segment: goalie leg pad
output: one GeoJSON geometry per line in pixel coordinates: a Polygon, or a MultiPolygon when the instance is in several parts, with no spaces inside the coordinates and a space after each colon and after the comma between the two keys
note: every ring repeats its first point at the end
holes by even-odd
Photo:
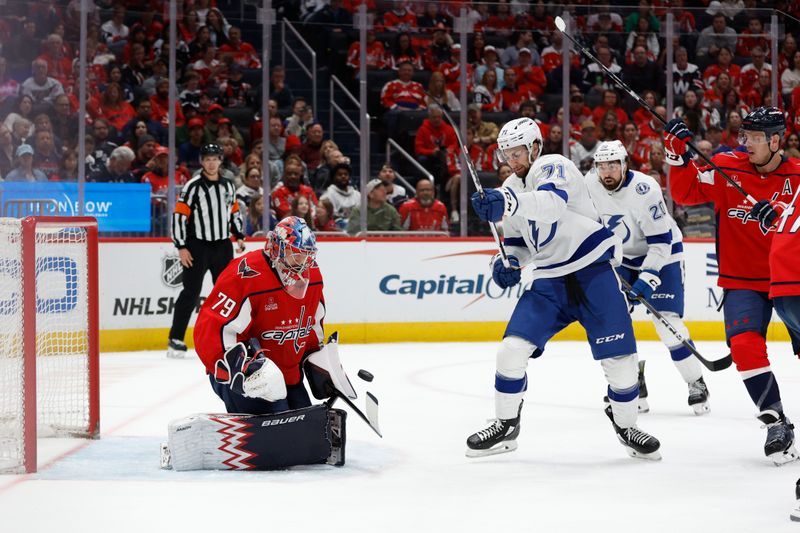
{"type": "Polygon", "coordinates": [[[214,414],[199,414],[171,422],[168,431],[168,450],[171,466],[175,470],[270,470],[309,464],[326,464],[343,465],[345,456],[346,412],[336,409],[329,409],[324,404],[307,408],[266,415],[214,414]]]}

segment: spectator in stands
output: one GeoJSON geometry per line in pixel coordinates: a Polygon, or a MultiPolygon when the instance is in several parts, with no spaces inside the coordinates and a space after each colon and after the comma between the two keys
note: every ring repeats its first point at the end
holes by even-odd
{"type": "Polygon", "coordinates": [[[496,73],[498,90],[504,86],[504,70],[499,60],[499,56],[496,49],[493,45],[488,45],[484,47],[482,64],[476,67],[473,75],[475,83],[481,83],[485,72],[490,70],[496,73]]]}
{"type": "Polygon", "coordinates": [[[291,203],[291,209],[290,214],[301,218],[305,221],[309,228],[313,228],[313,220],[312,207],[310,201],[306,196],[300,195],[294,197],[291,203]]]}
{"type": "Polygon", "coordinates": [[[333,217],[339,229],[347,229],[347,221],[353,208],[360,203],[361,196],[358,190],[350,185],[351,166],[346,163],[340,163],[333,168],[332,173],[332,183],[326,190],[321,199],[327,199],[331,204],[333,208],[333,217]]]}
{"type": "Polygon", "coordinates": [[[412,80],[414,69],[412,63],[405,61],[398,66],[398,78],[385,84],[381,92],[381,104],[386,111],[384,118],[389,136],[395,134],[397,121],[400,113],[422,109],[426,108],[424,88],[420,83],[412,80]]]}
{"type": "Polygon", "coordinates": [[[123,99],[123,92],[121,86],[116,83],[109,83],[104,92],[99,99],[92,99],[87,108],[88,113],[95,119],[102,117],[119,132],[123,130],[126,124],[136,116],[136,112],[130,104],[123,99]]]}
{"type": "Polygon", "coordinates": [[[230,172],[230,180],[234,181],[239,174],[239,167],[243,162],[243,155],[238,143],[231,135],[230,126],[230,120],[226,118],[222,118],[219,123],[218,136],[215,142],[220,145],[223,150],[223,163],[220,168],[220,173],[230,172]]]}
{"type": "Polygon", "coordinates": [[[331,232],[339,230],[333,217],[333,207],[331,201],[327,198],[321,198],[315,211],[314,224],[313,228],[317,231],[331,232]]]}
{"type": "MultiPolygon", "coordinates": [[[[532,32],[526,28],[511,35],[509,45],[500,52],[500,62],[505,68],[518,66],[519,60],[519,56],[522,50],[526,50],[528,54],[532,54],[532,50],[536,50],[532,32]]],[[[540,59],[537,52],[536,57],[533,63],[539,63],[540,59]]]]}
{"type": "MultiPolygon", "coordinates": [[[[324,163],[317,167],[316,171],[312,173],[310,181],[312,186],[317,193],[323,193],[331,183],[332,170],[340,163],[350,164],[350,159],[345,156],[337,147],[326,150],[322,149],[321,152],[323,156],[324,163]]],[[[325,143],[330,142],[325,140],[325,143]]]]}
{"type": "Polygon", "coordinates": [[[236,127],[231,124],[229,118],[226,124],[228,124],[229,132],[219,133],[220,124],[223,120],[223,116],[224,108],[218,104],[211,104],[208,109],[208,116],[205,125],[205,130],[204,137],[207,142],[213,142],[222,135],[228,134],[236,140],[239,146],[244,146],[244,140],[241,134],[236,127]]]}
{"type": "Polygon", "coordinates": [[[291,204],[295,197],[300,196],[304,196],[308,198],[314,206],[318,203],[317,197],[312,188],[301,183],[303,172],[303,168],[299,161],[293,158],[287,160],[285,164],[282,180],[283,184],[272,192],[272,206],[279,220],[291,214],[291,204]]]}
{"type": "MultiPolygon", "coordinates": [[[[402,231],[403,228],[400,222],[400,216],[396,209],[390,204],[386,200],[387,193],[383,182],[378,178],[368,181],[366,186],[367,200],[367,231],[402,231]]],[[[360,202],[351,209],[347,227],[348,233],[355,234],[361,231],[360,210],[360,202]]]]}
{"type": "Polygon", "coordinates": [[[192,173],[200,168],[200,150],[204,143],[204,121],[199,118],[195,118],[188,121],[189,135],[189,140],[179,146],[178,161],[186,166],[192,173]]]}
{"type": "Polygon", "coordinates": [[[260,198],[263,194],[263,180],[260,168],[253,168],[248,169],[244,174],[242,185],[235,191],[236,198],[240,203],[240,208],[247,212],[247,209],[255,198],[260,198]]]}
{"type": "Polygon", "coordinates": [[[620,139],[620,125],[616,114],[612,111],[606,112],[601,121],[596,135],[599,141],[611,141],[620,139]]]}
{"type": "Polygon", "coordinates": [[[705,85],[708,87],[712,86],[716,78],[720,72],[725,72],[729,74],[733,86],[738,87],[740,83],[741,67],[732,63],[733,57],[731,50],[726,47],[721,47],[718,52],[717,57],[717,63],[708,66],[704,72],[703,76],[705,85]]]}
{"type": "Polygon", "coordinates": [[[740,79],[740,89],[743,95],[756,88],[758,82],[759,74],[763,71],[767,71],[771,76],[772,66],[765,61],[766,55],[764,49],[759,46],[754,46],[750,51],[751,63],[746,64],[741,68],[740,79]]]}
{"type": "Polygon", "coordinates": [[[123,128],[121,133],[124,138],[131,138],[136,132],[138,137],[140,133],[135,131],[136,127],[141,123],[145,125],[145,132],[153,136],[159,144],[164,145],[168,144],[167,139],[167,132],[160,122],[153,120],[152,103],[150,99],[146,98],[141,98],[136,105],[136,116],[129,121],[123,128]]]}
{"type": "Polygon", "coordinates": [[[32,76],[25,80],[21,87],[21,94],[31,96],[34,104],[52,104],[57,96],[64,93],[62,84],[54,78],[48,76],[48,69],[47,62],[41,59],[37,59],[32,62],[32,76]]]}
{"type": "Polygon", "coordinates": [[[33,167],[33,162],[34,150],[30,145],[22,144],[17,148],[15,153],[16,159],[16,165],[5,177],[5,182],[44,182],[48,181],[47,176],[41,171],[33,167]]]}
{"type": "Polygon", "coordinates": [[[313,112],[310,106],[304,97],[296,97],[292,105],[292,114],[285,122],[284,132],[287,136],[292,135],[298,137],[301,142],[305,141],[306,131],[309,126],[314,123],[313,112]]]}
{"type": "Polygon", "coordinates": [[[33,122],[35,131],[46,131],[51,133],[56,151],[62,151],[63,145],[63,141],[54,134],[52,121],[47,113],[42,112],[36,115],[33,122]]]}
{"type": "Polygon", "coordinates": [[[59,168],[61,159],[61,155],[56,149],[53,139],[52,133],[46,130],[37,130],[34,135],[34,153],[33,164],[35,168],[43,172],[49,180],[52,176],[57,175],[59,168]]]}
{"type": "Polygon", "coordinates": [[[800,158],[800,137],[797,133],[793,133],[788,136],[785,144],[784,151],[785,155],[788,157],[800,158]]]}
{"type": "Polygon", "coordinates": [[[738,93],[735,89],[730,89],[725,95],[723,102],[723,104],[720,109],[720,115],[723,117],[727,117],[730,111],[737,111],[741,117],[743,117],[750,112],[750,108],[741,100],[738,93]]]}
{"type": "Polygon", "coordinates": [[[612,111],[617,115],[619,123],[624,123],[628,121],[628,115],[619,104],[619,95],[614,89],[610,89],[603,91],[603,103],[595,108],[592,113],[592,121],[596,123],[601,121],[606,112],[612,111]]]}
{"type": "Polygon", "coordinates": [[[18,97],[20,87],[18,82],[14,78],[7,76],[7,59],[0,55],[0,106],[5,107],[5,104],[18,97]]]}
{"type": "Polygon", "coordinates": [[[435,197],[435,189],[432,182],[426,178],[422,178],[417,181],[416,188],[416,197],[405,202],[399,207],[399,212],[403,229],[410,231],[448,231],[448,219],[446,206],[435,197]]]}
{"type": "Polygon", "coordinates": [[[114,149],[109,158],[106,164],[101,166],[98,171],[91,175],[90,181],[102,182],[125,183],[139,183],[140,181],[131,173],[130,168],[135,158],[134,151],[125,146],[121,146],[114,149]]]}
{"type": "Polygon", "coordinates": [[[541,67],[536,65],[531,49],[527,48],[523,48],[519,50],[517,64],[512,67],[517,75],[517,80],[520,85],[528,85],[533,93],[538,97],[543,94],[547,84],[545,73],[541,67]]]}
{"type": "Polygon", "coordinates": [[[100,28],[102,36],[105,42],[109,47],[121,49],[127,41],[129,34],[129,28],[124,23],[126,13],[126,9],[122,2],[114,5],[111,19],[104,23],[100,28]]]}
{"type": "Polygon", "coordinates": [[[722,138],[722,130],[720,126],[711,124],[706,130],[705,139],[711,143],[712,149],[712,153],[716,154],[721,151],[730,151],[730,148],[722,144],[721,140],[722,138]]]}
{"type": "Polygon", "coordinates": [[[254,69],[261,68],[261,64],[256,49],[250,44],[242,41],[241,36],[241,29],[237,27],[231,26],[228,31],[228,42],[221,45],[218,51],[220,59],[224,61],[229,60],[234,64],[236,64],[243,68],[250,68],[254,69]]]}
{"type": "Polygon", "coordinates": [[[45,52],[37,58],[46,62],[48,67],[47,71],[48,75],[60,82],[63,86],[67,81],[70,76],[72,69],[72,58],[64,56],[63,40],[58,34],[52,34],[47,37],[44,46],[45,52]]]}
{"type": "Polygon", "coordinates": [[[249,84],[243,81],[243,73],[242,69],[238,64],[234,63],[228,68],[228,79],[221,82],[219,89],[219,94],[217,99],[225,108],[240,108],[253,107],[253,103],[251,99],[250,92],[252,88],[249,84]]]}
{"type": "Polygon", "coordinates": [[[434,175],[435,179],[441,183],[445,181],[449,175],[448,170],[448,154],[458,154],[458,142],[452,126],[444,121],[442,110],[437,104],[428,108],[428,116],[417,131],[414,144],[415,154],[420,163],[434,175]]]}
{"type": "Polygon", "coordinates": [[[550,126],[548,134],[543,143],[542,150],[542,155],[553,154],[563,154],[563,127],[559,124],[554,124],[550,126]]]}
{"type": "MultiPolygon", "coordinates": [[[[446,84],[447,88],[457,95],[460,95],[460,87],[461,73],[462,69],[460,63],[460,57],[461,47],[459,43],[455,43],[451,48],[451,59],[446,63],[441,66],[440,70],[445,77],[446,84]]],[[[473,85],[472,81],[474,73],[474,69],[472,63],[466,63],[466,69],[467,91],[470,92],[473,85]]]]}
{"type": "MultiPolygon", "coordinates": [[[[586,81],[592,88],[591,90],[600,94],[606,90],[613,89],[617,86],[613,81],[599,65],[594,62],[590,62],[586,68],[586,81]]],[[[598,46],[596,50],[596,56],[605,68],[620,77],[622,76],[622,68],[616,61],[609,46],[598,46]]]]}
{"type": "Polygon", "coordinates": [[[269,86],[270,97],[276,101],[280,109],[287,109],[297,102],[290,88],[286,82],[286,75],[284,67],[280,66],[276,66],[272,68],[270,79],[270,88],[269,86]]]}
{"type": "Polygon", "coordinates": [[[792,55],[792,65],[784,70],[780,77],[781,87],[782,93],[784,97],[789,96],[796,87],[800,86],[800,49],[792,55]]]}
{"type": "Polygon", "coordinates": [[[148,165],[155,155],[158,144],[152,135],[146,133],[137,139],[137,143],[130,147],[134,150],[135,158],[131,165],[131,170],[134,175],[140,178],[148,169],[148,165]]]}
{"type": "Polygon", "coordinates": [[[575,165],[583,172],[589,171],[593,164],[593,156],[599,144],[596,135],[596,127],[594,122],[590,120],[586,120],[581,125],[581,138],[579,142],[571,146],[570,153],[570,158],[575,165]]]}
{"type": "Polygon", "coordinates": [[[206,25],[209,29],[211,42],[217,49],[228,42],[228,32],[230,25],[225,19],[221,12],[216,8],[210,8],[206,17],[206,25]]]}
{"type": "Polygon", "coordinates": [[[314,123],[308,128],[305,142],[303,144],[299,154],[304,163],[306,164],[309,171],[314,171],[321,164],[321,145],[323,141],[324,133],[321,123],[314,123]]]}
{"type": "Polygon", "coordinates": [[[640,168],[640,171],[653,177],[660,185],[664,192],[666,188],[667,178],[667,166],[665,157],[664,146],[659,141],[651,146],[648,162],[640,168]]]}
{"type": "Polygon", "coordinates": [[[203,26],[198,29],[193,40],[189,44],[188,49],[188,53],[191,61],[196,61],[202,58],[208,47],[213,47],[210,30],[207,26],[203,26]]]}
{"type": "MultiPolygon", "coordinates": [[[[764,69],[759,73],[757,83],[748,91],[742,93],[742,101],[751,108],[762,106],[772,106],[771,70],[764,69]]],[[[793,98],[792,109],[799,109],[793,98]]],[[[796,93],[796,89],[792,93],[796,93]]]]}
{"type": "MultiPolygon", "coordinates": [[[[367,47],[366,51],[367,69],[384,69],[388,67],[386,55],[387,53],[383,43],[376,39],[376,34],[374,29],[367,30],[367,47]]],[[[350,69],[354,78],[358,77],[360,66],[360,41],[357,40],[350,44],[347,55],[346,64],[350,69]]]]}
{"type": "Polygon", "coordinates": [[[496,142],[499,131],[498,126],[492,122],[482,120],[482,112],[480,104],[473,103],[468,106],[468,111],[467,128],[481,145],[484,149],[496,142]]]}
{"type": "Polygon", "coordinates": [[[506,111],[519,112],[521,103],[535,100],[537,95],[533,91],[531,86],[526,84],[524,85],[518,84],[517,75],[516,71],[511,66],[505,70],[505,78],[506,84],[500,92],[500,98],[502,105],[502,110],[506,111]]]}
{"type": "Polygon", "coordinates": [[[22,23],[22,27],[20,33],[14,32],[9,43],[3,47],[4,54],[11,62],[14,66],[25,65],[29,65],[39,55],[39,47],[35,43],[39,43],[39,37],[35,20],[27,18],[22,23]]]}
{"type": "Polygon", "coordinates": [[[742,57],[750,57],[752,52],[757,48],[764,50],[770,50],[770,41],[763,35],[766,33],[762,22],[755,14],[748,19],[748,27],[741,32],[739,36],[736,48],[736,55],[742,57]]]}
{"type": "Polygon", "coordinates": [[[74,150],[70,149],[63,153],[57,173],[53,174],[50,178],[51,181],[70,182],[76,182],[78,179],[78,153],[74,150]]]}
{"type": "Polygon", "coordinates": [[[279,117],[270,117],[269,122],[268,140],[267,151],[269,160],[274,161],[282,160],[281,159],[285,151],[286,139],[282,134],[283,130],[283,126],[279,117]]]}
{"type": "Polygon", "coordinates": [[[446,87],[445,78],[443,72],[435,71],[430,77],[428,89],[425,99],[426,106],[430,107],[433,104],[438,105],[449,112],[455,112],[460,111],[460,103],[456,95],[446,87]]]}
{"type": "Polygon", "coordinates": [[[399,70],[402,64],[407,62],[416,70],[422,70],[423,66],[421,56],[413,47],[409,33],[405,32],[397,34],[392,52],[388,59],[390,69],[399,70]]]}
{"type": "Polygon", "coordinates": [[[510,9],[507,0],[498,0],[496,7],[496,13],[490,16],[485,25],[484,29],[502,37],[510,37],[516,24],[516,20],[510,9]]]}
{"type": "Polygon", "coordinates": [[[500,184],[504,183],[506,179],[514,173],[510,165],[506,163],[499,164],[496,172],[499,180],[500,184]]]}
{"type": "Polygon", "coordinates": [[[480,104],[483,110],[489,112],[500,112],[503,108],[503,96],[495,69],[486,69],[483,73],[480,84],[476,86],[473,92],[475,103],[480,104]]]}
{"type": "Polygon", "coordinates": [[[648,0],[640,0],[637,11],[632,13],[625,18],[624,25],[624,31],[627,33],[633,31],[639,27],[639,19],[644,17],[648,22],[648,31],[658,32],[660,28],[660,23],[653,9],[652,2],[648,0]]]}
{"type": "Polygon", "coordinates": [[[720,125],[720,115],[716,108],[708,108],[702,105],[697,91],[693,90],[689,90],[683,96],[683,104],[675,108],[673,118],[681,118],[690,111],[698,112],[700,124],[703,130],[707,129],[710,124],[720,125]]]}
{"type": "Polygon", "coordinates": [[[472,46],[467,52],[467,62],[474,65],[481,64],[483,57],[483,52],[486,45],[485,37],[483,31],[476,31],[473,35],[472,46]]]}
{"type": "Polygon", "coordinates": [[[77,139],[79,122],[77,113],[72,112],[70,100],[67,95],[63,94],[55,98],[52,123],[53,133],[63,141],[73,147],[77,139]]]}
{"type": "Polygon", "coordinates": [[[396,179],[396,174],[393,168],[389,162],[383,163],[383,165],[377,177],[383,182],[386,189],[387,197],[387,201],[396,208],[408,199],[408,196],[404,187],[395,183],[396,179]]]}
{"type": "Polygon", "coordinates": [[[131,49],[131,58],[122,69],[122,80],[123,84],[133,88],[134,90],[138,91],[148,77],[152,74],[151,63],[147,60],[144,46],[138,43],[134,43],[131,49]]]}
{"type": "MultiPolygon", "coordinates": [[[[702,139],[695,142],[695,146],[697,147],[699,152],[706,156],[709,160],[714,154],[713,153],[712,145],[707,139],[702,139]]],[[[695,160],[699,162],[700,160],[699,156],[695,156],[695,160]]]]}
{"type": "Polygon", "coordinates": [[[732,88],[731,76],[726,72],[720,72],[711,87],[705,91],[703,96],[704,104],[709,107],[714,106],[721,108],[723,104],[725,96],[732,88]]]}
{"type": "Polygon", "coordinates": [[[149,183],[151,186],[151,194],[162,194],[166,192],[169,185],[169,174],[168,157],[169,151],[166,147],[160,146],[155,149],[152,159],[148,162],[146,171],[141,178],[141,183],[149,183]]]}
{"type": "Polygon", "coordinates": [[[105,163],[110,155],[117,146],[108,121],[102,117],[95,119],[92,128],[92,134],[95,141],[95,153],[93,154],[98,163],[105,163]]]}
{"type": "Polygon", "coordinates": [[[417,17],[411,10],[409,6],[409,2],[405,0],[394,0],[392,10],[385,12],[383,19],[383,25],[386,30],[396,32],[405,32],[414,31],[417,26],[417,17]]]}
{"type": "Polygon", "coordinates": [[[423,56],[423,65],[426,70],[435,71],[440,69],[443,64],[449,62],[451,55],[451,41],[447,33],[445,25],[440,23],[433,30],[433,37],[432,42],[427,48],[423,56]]]}
{"type": "MultiPolygon", "coordinates": [[[[264,199],[262,195],[260,195],[252,199],[247,211],[247,216],[245,222],[245,234],[248,236],[252,236],[257,233],[263,235],[264,233],[263,221],[264,199]]],[[[273,225],[272,221],[273,217],[270,214],[270,225],[273,225]]]]}
{"type": "Polygon", "coordinates": [[[725,127],[722,133],[721,143],[733,149],[737,148],[740,144],[738,139],[740,127],[742,123],[742,117],[739,111],[735,110],[732,110],[727,113],[725,127]]]}
{"type": "Polygon", "coordinates": [[[675,61],[672,66],[673,74],[673,88],[675,100],[680,100],[687,91],[692,90],[705,90],[701,73],[697,65],[688,62],[688,52],[685,47],[680,47],[675,50],[675,61]]]}
{"type": "Polygon", "coordinates": [[[125,101],[132,102],[134,98],[133,94],[134,86],[130,85],[127,80],[124,79],[122,67],[113,63],[109,68],[108,79],[108,83],[101,84],[99,89],[101,92],[105,91],[109,83],[115,83],[119,84],[123,91],[123,98],[125,101]]]}
{"type": "MultiPolygon", "coordinates": [[[[662,142],[664,131],[662,122],[654,117],[650,117],[652,118],[646,123],[640,126],[639,136],[640,140],[651,143],[662,142]]],[[[656,113],[662,117],[667,117],[666,107],[659,105],[654,108],[656,113]]]]}
{"type": "Polygon", "coordinates": [[[779,56],[779,73],[781,73],[787,68],[792,67],[794,54],[797,49],[797,41],[791,33],[787,33],[785,38],[781,45],[779,56]]]}
{"type": "MultiPolygon", "coordinates": [[[[643,124],[650,120],[651,116],[649,110],[642,106],[638,106],[631,117],[633,121],[638,125],[643,124]]],[[[657,104],[658,96],[655,91],[648,89],[643,91],[640,95],[649,106],[653,109],[657,104]]]]}
{"type": "Polygon", "coordinates": [[[648,89],[654,89],[660,94],[665,94],[665,81],[663,69],[654,62],[648,58],[646,49],[641,46],[637,46],[634,50],[634,62],[625,66],[623,70],[626,83],[636,92],[640,93],[648,89]]]}
{"type": "Polygon", "coordinates": [[[216,50],[214,46],[209,44],[202,49],[201,57],[191,65],[191,68],[197,72],[201,77],[201,85],[207,89],[209,88],[216,87],[226,67],[223,63],[216,59],[216,50]]]}
{"type": "Polygon", "coordinates": [[[697,46],[696,53],[699,56],[716,56],[720,48],[726,47],[730,50],[735,50],[737,41],[737,34],[734,29],[727,26],[727,21],[725,15],[721,13],[717,13],[713,18],[712,25],[703,29],[700,33],[696,46],[697,46]]]}
{"type": "Polygon", "coordinates": [[[11,129],[12,137],[12,142],[15,148],[23,144],[28,144],[33,131],[33,125],[31,121],[21,117],[17,117],[14,121],[11,129]]]}
{"type": "Polygon", "coordinates": [[[14,151],[13,141],[10,129],[2,123],[0,123],[0,181],[11,171],[13,163],[14,151]]]}
{"type": "Polygon", "coordinates": [[[647,19],[640,17],[637,22],[636,30],[629,32],[626,42],[626,56],[635,49],[636,46],[643,45],[649,58],[654,59],[659,56],[660,48],[657,36],[650,28],[650,23],[647,19]]]}
{"type": "Polygon", "coordinates": [[[452,20],[444,13],[441,10],[438,2],[426,2],[424,5],[424,13],[417,18],[417,24],[420,29],[431,29],[436,27],[441,24],[449,28],[452,27],[452,20]]]}
{"type": "Polygon", "coordinates": [[[642,164],[644,164],[649,156],[649,145],[639,141],[639,130],[637,125],[634,121],[630,121],[623,125],[623,132],[621,141],[625,147],[630,159],[632,169],[639,169],[642,164]]]}

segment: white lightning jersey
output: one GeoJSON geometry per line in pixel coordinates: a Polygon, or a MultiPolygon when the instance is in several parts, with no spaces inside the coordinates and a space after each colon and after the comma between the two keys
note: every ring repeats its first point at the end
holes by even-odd
{"type": "Polygon", "coordinates": [[[623,241],[623,265],[638,270],[651,270],[660,271],[663,266],[681,260],[683,256],[682,235],[676,223],[667,210],[660,186],[652,177],[637,171],[628,171],[621,187],[616,191],[609,191],[604,187],[594,169],[587,174],[585,179],[588,190],[604,224],[623,241]]]}
{"type": "Polygon", "coordinates": [[[503,224],[504,232],[504,241],[508,254],[516,256],[522,266],[534,265],[533,279],[559,277],[576,271],[593,263],[614,258],[616,252],[621,252],[620,240],[599,222],[599,215],[592,202],[581,173],[570,160],[560,155],[551,154],[539,157],[533,164],[524,180],[512,173],[502,186],[515,192],[518,203],[515,211],[505,217],[503,224]]]}

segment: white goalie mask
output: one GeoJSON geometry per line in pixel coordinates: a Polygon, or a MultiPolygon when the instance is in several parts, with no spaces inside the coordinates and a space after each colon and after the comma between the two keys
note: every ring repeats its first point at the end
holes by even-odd
{"type": "Polygon", "coordinates": [[[620,174],[619,182],[614,190],[619,189],[624,181],[627,171],[627,165],[626,163],[628,155],[625,147],[621,141],[617,140],[605,141],[599,144],[593,157],[594,161],[594,167],[600,181],[608,188],[607,183],[601,176],[600,171],[602,167],[615,162],[619,163],[620,167],[620,174]]]}
{"type": "Polygon", "coordinates": [[[503,126],[497,138],[498,148],[497,152],[498,158],[501,163],[510,163],[511,157],[510,150],[516,147],[525,146],[528,150],[528,162],[530,166],[541,153],[542,137],[540,129],[534,120],[527,117],[511,120],[503,126]],[[533,144],[539,142],[539,148],[535,157],[532,156],[533,152],[533,144]]]}

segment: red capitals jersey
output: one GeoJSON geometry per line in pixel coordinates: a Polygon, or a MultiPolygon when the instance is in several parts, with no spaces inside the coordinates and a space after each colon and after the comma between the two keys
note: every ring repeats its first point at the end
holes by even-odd
{"type": "Polygon", "coordinates": [[[428,207],[423,207],[418,200],[415,198],[405,202],[400,206],[399,211],[404,229],[412,231],[448,231],[448,222],[447,209],[441,201],[434,199],[433,204],[428,207]]]}
{"type": "Polygon", "coordinates": [[[788,205],[781,205],[784,209],[782,216],[776,221],[774,235],[769,255],[770,273],[770,287],[769,296],[773,298],[779,296],[796,296],[800,295],[800,246],[800,198],[800,175],[795,175],[788,187],[795,187],[794,195],[788,205]]]}
{"type": "MultiPolygon", "coordinates": [[[[748,216],[752,205],[721,176],[716,173],[708,166],[698,168],[692,161],[687,167],[671,167],[670,190],[675,201],[687,205],[713,202],[717,220],[717,243],[719,267],[718,286],[730,289],[747,289],[763,292],[768,292],[770,283],[769,255],[773,232],[763,233],[758,221],[748,216]]],[[[711,160],[725,171],[729,176],[757,200],[767,199],[788,204],[792,198],[792,182],[800,173],[800,161],[792,159],[784,160],[775,171],[765,176],[758,173],[745,152],[728,152],[715,155],[711,160]]]]}
{"type": "Polygon", "coordinates": [[[238,342],[248,343],[255,338],[260,347],[267,350],[266,356],[276,364],[283,374],[287,385],[298,384],[301,379],[300,363],[303,355],[319,350],[323,339],[323,319],[325,314],[322,276],[317,266],[310,268],[308,289],[302,301],[287,294],[262,249],[233,260],[222,273],[201,308],[194,330],[195,348],[209,374],[213,375],[216,363],[226,351],[238,342]]]}

